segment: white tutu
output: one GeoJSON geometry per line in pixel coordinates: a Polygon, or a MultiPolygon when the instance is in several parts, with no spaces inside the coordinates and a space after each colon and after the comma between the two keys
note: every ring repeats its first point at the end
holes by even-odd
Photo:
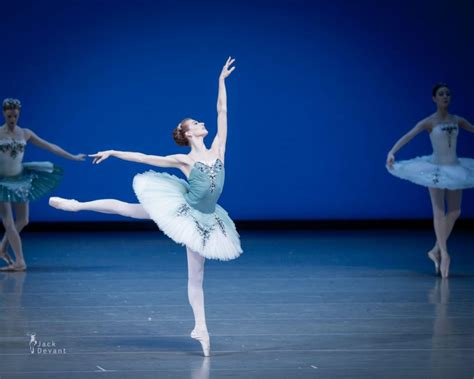
{"type": "Polygon", "coordinates": [[[452,164],[436,164],[432,163],[432,156],[422,156],[413,159],[395,162],[392,168],[387,167],[388,171],[393,175],[402,179],[408,180],[416,184],[427,187],[453,190],[470,188],[474,187],[474,159],[466,158],[458,158],[456,163],[452,164]]]}
{"type": "Polygon", "coordinates": [[[233,222],[223,208],[216,204],[215,212],[209,213],[203,213],[190,206],[186,201],[184,196],[189,190],[189,184],[185,181],[167,173],[158,173],[151,170],[135,176],[133,182],[133,188],[138,199],[144,208],[162,231],[176,242],[186,246],[209,259],[230,260],[238,257],[242,252],[239,236],[233,222]]]}

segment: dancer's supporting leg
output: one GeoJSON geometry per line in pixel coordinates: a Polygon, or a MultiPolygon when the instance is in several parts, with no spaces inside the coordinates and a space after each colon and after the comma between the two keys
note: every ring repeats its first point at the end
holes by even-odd
{"type": "MultiPolygon", "coordinates": [[[[446,240],[448,240],[450,236],[456,221],[459,217],[461,212],[462,190],[446,190],[447,210],[445,226],[446,226],[446,240]]],[[[439,265],[441,261],[441,255],[440,248],[436,240],[434,247],[428,253],[429,258],[433,261],[435,265],[436,273],[439,273],[439,265]]],[[[444,200],[443,203],[444,206],[444,200]]]]}
{"type": "Polygon", "coordinates": [[[52,207],[66,211],[91,211],[110,214],[116,214],[131,218],[142,219],[150,219],[150,217],[140,203],[133,204],[113,199],[104,199],[85,202],[80,202],[76,200],[65,199],[57,197],[51,197],[48,202],[52,207]]]}
{"type": "Polygon", "coordinates": [[[429,189],[432,204],[433,214],[433,221],[435,233],[437,239],[437,243],[440,249],[441,259],[440,269],[442,277],[445,278],[449,276],[449,269],[450,259],[447,248],[447,218],[445,212],[445,194],[446,190],[434,188],[429,189]]]}
{"type": "Polygon", "coordinates": [[[447,204],[447,216],[446,214],[447,222],[447,236],[448,240],[453,228],[455,223],[460,216],[461,212],[462,190],[447,190],[446,196],[447,204]]]}
{"type": "Polygon", "coordinates": [[[16,260],[14,264],[8,266],[3,268],[5,270],[17,271],[21,271],[26,269],[26,262],[25,264],[22,248],[22,243],[18,232],[15,226],[12,209],[11,203],[5,202],[0,202],[0,216],[2,219],[3,225],[5,229],[5,232],[15,254],[16,260]]]}
{"type": "MultiPolygon", "coordinates": [[[[15,214],[15,220],[14,224],[16,229],[19,234],[23,229],[29,222],[29,203],[27,202],[25,203],[14,203],[13,207],[15,214]]],[[[3,238],[0,243],[0,256],[10,264],[13,263],[8,253],[8,247],[9,243],[7,233],[5,233],[3,238]]]]}
{"type": "Polygon", "coordinates": [[[195,326],[191,334],[191,337],[199,341],[201,344],[203,350],[204,356],[210,356],[210,341],[205,317],[204,298],[203,288],[204,268],[205,258],[196,252],[188,248],[187,249],[188,275],[188,298],[194,314],[195,322],[195,326]]]}
{"type": "MultiPolygon", "coordinates": [[[[460,216],[461,212],[462,190],[447,190],[446,193],[447,206],[446,223],[446,244],[454,227],[455,223],[460,216]]],[[[441,272],[443,277],[448,277],[449,271],[450,258],[448,255],[446,260],[443,259],[443,255],[441,255],[441,272]]]]}

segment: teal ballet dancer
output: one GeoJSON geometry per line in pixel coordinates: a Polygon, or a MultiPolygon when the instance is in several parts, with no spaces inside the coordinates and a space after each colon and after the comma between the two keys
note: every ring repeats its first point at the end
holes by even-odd
{"type": "Polygon", "coordinates": [[[49,162],[23,162],[24,153],[28,142],[65,158],[76,160],[84,160],[86,155],[82,154],[72,155],[58,146],[50,143],[39,137],[30,129],[22,128],[17,125],[21,108],[21,102],[17,99],[8,98],[3,101],[3,115],[6,121],[0,128],[0,213],[5,230],[5,234],[0,244],[0,257],[8,264],[0,269],[2,271],[25,271],[27,267],[24,258],[20,234],[21,230],[27,225],[29,217],[29,202],[36,200],[52,191],[60,183],[63,173],[61,168],[49,162]],[[8,244],[12,247],[15,257],[15,262],[8,253],[8,244]],[[12,216],[15,211],[16,221],[12,216]]]}
{"type": "Polygon", "coordinates": [[[209,134],[204,123],[190,118],[183,119],[173,131],[173,138],[179,146],[189,146],[192,150],[187,154],[180,154],[165,156],[147,155],[140,153],[109,150],[93,154],[93,163],[98,164],[110,157],[162,167],[172,167],[180,170],[188,180],[180,179],[173,175],[151,171],[136,175],[133,181],[133,188],[140,203],[132,204],[113,199],[105,199],[83,202],[55,197],[50,198],[50,206],[67,211],[79,211],[84,210],[121,215],[138,219],[153,219],[162,231],[176,242],[185,246],[187,251],[188,273],[188,298],[194,314],[195,326],[190,336],[199,341],[205,356],[210,356],[210,341],[205,317],[203,288],[204,268],[205,259],[231,260],[237,258],[242,252],[239,236],[233,222],[224,209],[216,204],[223,190],[225,171],[224,167],[227,133],[227,98],[225,81],[235,68],[231,66],[235,60],[229,57],[224,66],[219,77],[217,109],[217,133],[210,148],[205,147],[204,138],[209,134]]]}
{"type": "Polygon", "coordinates": [[[389,152],[387,156],[387,167],[390,173],[395,176],[429,188],[433,212],[433,217],[436,242],[433,248],[428,252],[428,256],[434,263],[436,273],[445,278],[449,277],[450,258],[447,248],[447,241],[460,214],[462,195],[462,190],[474,187],[474,158],[458,158],[456,151],[459,129],[462,128],[474,134],[474,126],[463,118],[449,113],[449,106],[451,102],[451,92],[447,84],[439,83],[432,89],[432,98],[438,109],[435,113],[422,120],[396,143],[389,152]],[[413,138],[423,131],[428,131],[432,146],[433,154],[402,161],[395,161],[395,153],[413,138]]]}

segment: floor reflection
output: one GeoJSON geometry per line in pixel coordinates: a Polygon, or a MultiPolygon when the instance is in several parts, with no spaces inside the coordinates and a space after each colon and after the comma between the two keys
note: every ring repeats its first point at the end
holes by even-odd
{"type": "Polygon", "coordinates": [[[202,360],[201,367],[192,369],[191,374],[191,379],[209,379],[210,369],[210,364],[211,358],[209,357],[204,357],[202,360]]]}
{"type": "Polygon", "coordinates": [[[23,288],[27,273],[25,272],[2,272],[0,275],[0,302],[2,311],[0,315],[0,332],[2,337],[17,337],[23,335],[26,337],[27,333],[24,329],[28,321],[22,305],[23,288]]]}

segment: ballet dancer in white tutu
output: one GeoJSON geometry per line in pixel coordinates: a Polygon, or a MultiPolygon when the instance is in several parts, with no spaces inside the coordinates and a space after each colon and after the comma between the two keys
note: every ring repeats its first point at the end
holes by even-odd
{"type": "Polygon", "coordinates": [[[449,275],[450,259],[447,246],[447,241],[460,214],[461,208],[462,190],[474,187],[474,159],[457,157],[456,147],[460,127],[474,134],[474,126],[462,117],[448,113],[451,100],[451,91],[447,84],[439,83],[432,89],[432,98],[437,108],[436,112],[417,123],[415,127],[401,138],[396,143],[388,153],[386,163],[389,172],[398,177],[429,188],[433,212],[433,217],[436,242],[434,246],[428,253],[428,257],[434,262],[436,273],[441,272],[441,276],[446,279],[449,275]],[[398,150],[422,131],[428,131],[433,150],[432,155],[417,157],[413,159],[401,161],[395,161],[395,155],[398,150]]]}
{"type": "Polygon", "coordinates": [[[204,139],[208,133],[204,123],[188,118],[181,121],[173,132],[174,141],[181,146],[189,146],[192,150],[187,154],[180,154],[165,156],[147,155],[140,153],[109,150],[93,154],[94,163],[98,164],[110,157],[162,167],[171,167],[179,169],[187,177],[186,181],[169,174],[150,171],[136,175],[133,181],[133,188],[140,203],[132,204],[113,199],[107,199],[83,202],[55,197],[50,198],[50,206],[67,211],[80,211],[85,210],[122,215],[138,219],[153,219],[161,230],[176,242],[186,246],[188,266],[188,298],[194,314],[196,324],[190,336],[200,342],[205,356],[210,355],[210,341],[205,316],[203,288],[204,264],[206,258],[211,259],[228,260],[236,258],[242,253],[239,236],[233,223],[226,211],[217,204],[224,185],[224,163],[227,135],[227,98],[225,80],[234,70],[234,59],[229,57],[224,66],[219,77],[217,108],[217,133],[210,148],[205,147],[204,139]]]}

